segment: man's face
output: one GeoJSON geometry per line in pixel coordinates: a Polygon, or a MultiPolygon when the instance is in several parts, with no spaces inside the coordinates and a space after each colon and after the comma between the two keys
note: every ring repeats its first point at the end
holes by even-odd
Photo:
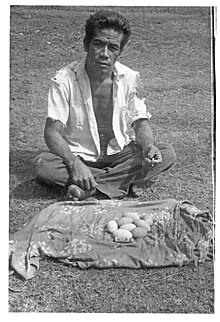
{"type": "Polygon", "coordinates": [[[116,31],[112,29],[102,29],[97,31],[94,37],[88,45],[85,45],[85,49],[87,53],[87,67],[91,70],[96,74],[105,75],[111,75],[116,61],[121,52],[121,42],[123,39],[123,33],[116,31]]]}

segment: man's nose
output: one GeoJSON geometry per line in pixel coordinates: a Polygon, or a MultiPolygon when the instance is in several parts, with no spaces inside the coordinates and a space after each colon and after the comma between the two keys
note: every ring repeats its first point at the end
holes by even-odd
{"type": "Polygon", "coordinates": [[[109,57],[107,44],[105,47],[104,45],[101,52],[101,56],[107,58],[109,57]]]}

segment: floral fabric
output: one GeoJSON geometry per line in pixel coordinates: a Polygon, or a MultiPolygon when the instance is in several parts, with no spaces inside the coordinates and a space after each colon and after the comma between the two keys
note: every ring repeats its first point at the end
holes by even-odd
{"type": "Polygon", "coordinates": [[[181,202],[173,199],[159,201],[147,202],[110,200],[77,202],[60,202],[47,207],[19,231],[10,236],[9,249],[10,267],[25,279],[32,278],[39,267],[39,260],[45,256],[55,258],[59,261],[83,268],[94,267],[100,268],[115,267],[125,267],[134,268],[192,264],[196,265],[212,258],[212,244],[213,226],[210,214],[205,211],[201,211],[189,202],[185,201],[181,202]],[[151,229],[147,236],[143,238],[132,239],[128,242],[115,242],[112,236],[105,229],[107,223],[113,219],[117,220],[124,214],[129,212],[138,213],[139,215],[148,214],[154,219],[151,229]]]}

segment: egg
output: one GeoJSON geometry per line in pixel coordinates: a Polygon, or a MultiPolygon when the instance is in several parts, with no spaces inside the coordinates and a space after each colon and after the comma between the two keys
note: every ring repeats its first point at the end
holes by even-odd
{"type": "Polygon", "coordinates": [[[135,219],[139,219],[140,218],[138,214],[138,212],[128,212],[124,214],[123,213],[123,217],[129,217],[135,219]]]}
{"type": "Polygon", "coordinates": [[[132,238],[132,233],[130,231],[123,229],[118,229],[113,232],[113,235],[115,241],[129,242],[132,238]]]}
{"type": "Polygon", "coordinates": [[[133,230],[132,231],[132,235],[134,239],[138,238],[142,238],[146,236],[147,236],[148,232],[148,230],[142,227],[137,227],[133,230]]]}
{"type": "Polygon", "coordinates": [[[128,223],[132,223],[133,222],[133,218],[129,217],[121,217],[121,218],[117,220],[117,223],[119,227],[124,224],[128,223]]]}
{"type": "Polygon", "coordinates": [[[112,233],[116,230],[118,229],[118,225],[116,221],[112,220],[111,220],[107,223],[106,228],[106,230],[110,233],[112,233]]]}
{"type": "Polygon", "coordinates": [[[150,225],[145,221],[141,219],[136,220],[138,219],[134,220],[133,223],[138,227],[142,227],[149,231],[150,229],[150,225]]]}
{"type": "Polygon", "coordinates": [[[137,227],[132,223],[127,223],[122,225],[121,224],[120,229],[124,229],[130,231],[131,231],[135,228],[137,227]]]}

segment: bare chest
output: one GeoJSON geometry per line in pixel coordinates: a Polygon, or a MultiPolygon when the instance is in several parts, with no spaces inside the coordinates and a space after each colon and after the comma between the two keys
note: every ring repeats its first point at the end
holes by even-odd
{"type": "Polygon", "coordinates": [[[109,83],[104,83],[97,87],[93,86],[92,87],[92,97],[93,107],[95,114],[103,114],[107,116],[110,113],[112,113],[113,105],[113,86],[112,82],[107,82],[109,83]]]}

